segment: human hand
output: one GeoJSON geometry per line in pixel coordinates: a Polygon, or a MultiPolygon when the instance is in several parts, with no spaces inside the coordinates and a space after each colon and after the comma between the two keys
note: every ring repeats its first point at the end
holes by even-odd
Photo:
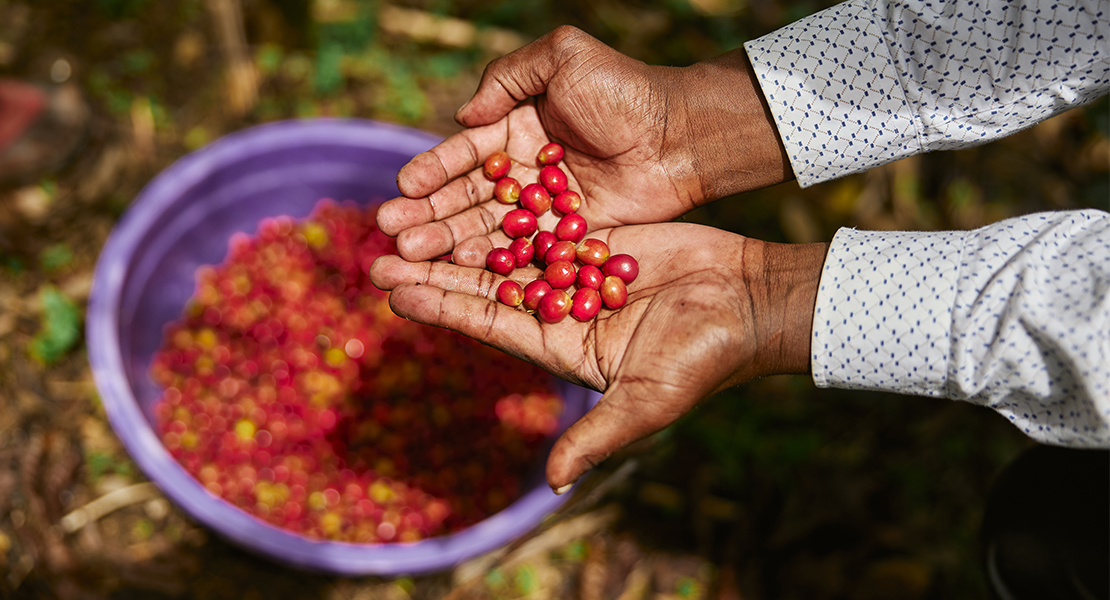
{"type": "MultiPolygon", "coordinates": [[[[640,266],[639,276],[629,287],[628,303],[618,311],[603,310],[596,319],[581,323],[569,318],[557,324],[544,324],[534,316],[496,301],[496,288],[505,278],[489,271],[440,261],[413,263],[394,255],[379,257],[369,271],[375,286],[392,291],[389,303],[396,314],[418,322],[452,329],[536,364],[561,378],[605,392],[597,405],[564,433],[552,448],[547,465],[547,482],[558,491],[614,452],[674,422],[703,399],[723,389],[766,374],[808,372],[810,332],[819,276],[827,244],[792,245],[767,243],[687,222],[613,228],[593,234],[616,251],[636,255],[640,266]]],[[[524,268],[513,271],[512,278],[522,283],[540,277],[540,269],[524,268]]]]}
{"type": "MultiPolygon", "coordinates": [[[[509,174],[525,184],[537,180],[536,154],[544,144],[556,140],[567,150],[563,164],[571,188],[584,197],[579,212],[593,228],[668,221],[714,199],[793,178],[782,144],[742,49],[686,68],[650,66],[621,54],[579,30],[563,26],[523,48],[490,63],[473,98],[457,112],[456,119],[468,128],[416,157],[398,173],[398,186],[403,196],[382,204],[377,222],[384,233],[398,236],[399,254],[410,261],[428,260],[451,252],[455,263],[479,267],[493,245],[483,237],[496,232],[502,216],[511,208],[492,199],[494,185],[480,171],[485,158],[496,150],[505,150],[515,162],[509,174]]],[[[552,225],[541,218],[541,229],[552,225]]]]}

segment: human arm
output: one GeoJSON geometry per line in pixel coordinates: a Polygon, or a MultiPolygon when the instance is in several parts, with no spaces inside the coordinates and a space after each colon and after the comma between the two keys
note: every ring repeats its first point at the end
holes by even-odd
{"type": "MultiPolygon", "coordinates": [[[[390,305],[397,314],[422,323],[450,328],[537,364],[560,377],[604,392],[599,404],[566,431],[555,444],[548,459],[547,478],[553,489],[563,488],[613,452],[672,423],[705,398],[722,389],[768,374],[805,372],[808,367],[812,311],[826,244],[787,245],[767,243],[695,224],[673,223],[608,229],[592,233],[615,251],[637,256],[641,274],[629,287],[629,303],[617,311],[603,310],[596,319],[582,323],[569,318],[557,324],[542,324],[536,317],[495,301],[496,287],[504,278],[486,270],[441,261],[410,263],[396,256],[381,257],[370,268],[376,286],[391,290],[390,305]]],[[[524,268],[513,271],[512,277],[522,282],[539,276],[539,269],[524,268]]]]}
{"type": "Polygon", "coordinates": [[[920,0],[849,0],[800,20],[745,45],[799,183],[804,187],[919,153],[965,147],[1007,136],[1066,110],[1090,102],[1110,92],[1110,0],[1063,2],[1028,0],[1016,2],[958,0],[943,3],[920,0]]]}
{"type": "Polygon", "coordinates": [[[812,344],[812,374],[818,386],[886,391],[956,399],[991,407],[1041,443],[1110,448],[1110,213],[1090,210],[1036,214],[1010,219],[972,231],[942,232],[865,232],[842,228],[830,245],[816,302],[812,344]]]}
{"type": "Polygon", "coordinates": [[[509,174],[526,184],[536,179],[536,153],[545,142],[558,141],[567,149],[564,162],[571,188],[584,197],[579,213],[595,228],[668,221],[714,199],[784,181],[793,177],[743,49],[684,68],[650,66],[621,54],[579,30],[563,26],[523,48],[490,63],[475,94],[455,117],[467,128],[414,159],[398,173],[398,186],[403,196],[386,202],[379,211],[378,224],[385,233],[398,236],[399,253],[408,260],[425,260],[452,252],[455,263],[478,267],[491,246],[485,236],[495,231],[507,207],[492,200],[493,185],[481,173],[482,161],[495,150],[506,150],[515,162],[509,174]]]}

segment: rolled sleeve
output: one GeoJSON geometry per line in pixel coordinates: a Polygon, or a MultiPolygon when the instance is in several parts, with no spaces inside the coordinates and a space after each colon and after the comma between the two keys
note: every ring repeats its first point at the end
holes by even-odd
{"type": "Polygon", "coordinates": [[[922,152],[967,147],[1003,137],[1110,93],[1110,0],[1062,2],[1051,0],[999,1],[849,0],[744,44],[799,183],[804,187],[922,152]]]}
{"type": "Polygon", "coordinates": [[[1040,213],[1006,220],[969,232],[866,232],[842,228],[831,244],[820,281],[813,326],[811,364],[817,386],[888,391],[961,400],[993,408],[1035,440],[1046,443],[1110,448],[1110,214],[1095,210],[1040,213]]]}

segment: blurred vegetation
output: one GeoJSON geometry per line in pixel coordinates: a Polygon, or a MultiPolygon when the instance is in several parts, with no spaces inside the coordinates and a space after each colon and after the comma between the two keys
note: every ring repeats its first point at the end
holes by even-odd
{"type": "MultiPolygon", "coordinates": [[[[93,113],[86,143],[68,167],[34,185],[0,190],[0,572],[0,598],[440,598],[456,586],[451,573],[393,580],[333,578],[291,571],[244,553],[210,535],[163,499],[131,505],[71,534],[57,528],[63,515],[103,495],[143,480],[113,435],[97,400],[79,328],[96,258],[112,227],[145,183],[176,159],[235,130],[278,119],[336,116],[382,119],[448,135],[458,129],[451,116],[473,91],[486,62],[562,24],[574,24],[623,52],[650,63],[680,66],[707,59],[832,3],[806,0],[515,0],[94,0],[0,0],[0,74],[50,83],[60,60],[69,66],[93,113]],[[229,21],[228,7],[241,9],[241,29],[229,21]]],[[[723,392],[676,425],[599,467],[599,474],[626,473],[602,498],[619,506],[623,517],[604,527],[568,537],[531,560],[484,571],[471,597],[526,598],[616,595],[640,585],[666,598],[975,598],[987,595],[976,543],[981,512],[993,477],[1031,442],[993,412],[958,402],[815,389],[807,377],[776,377],[723,392]]],[[[842,226],[878,229],[967,229],[1030,211],[1107,206],[1110,195],[1110,102],[1106,98],[993,144],[917,157],[802,190],[792,182],[712,204],[684,217],[749,236],[791,242],[827,240],[842,226]]]]}

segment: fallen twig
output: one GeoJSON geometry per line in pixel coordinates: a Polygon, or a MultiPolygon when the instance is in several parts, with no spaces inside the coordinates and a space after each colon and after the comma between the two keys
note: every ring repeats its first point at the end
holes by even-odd
{"type": "Polygon", "coordinates": [[[94,522],[112,512],[131,505],[158,497],[160,493],[153,483],[146,482],[136,484],[110,492],[67,514],[60,520],[60,526],[66,534],[78,531],[89,523],[94,522]]]}

